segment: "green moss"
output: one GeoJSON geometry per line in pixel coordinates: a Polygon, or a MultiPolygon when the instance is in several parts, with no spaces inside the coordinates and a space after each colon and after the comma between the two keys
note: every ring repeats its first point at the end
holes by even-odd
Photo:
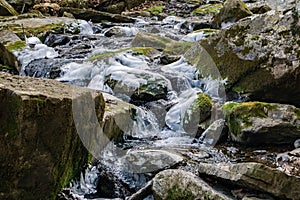
{"type": "Polygon", "coordinates": [[[148,12],[152,15],[154,15],[154,16],[159,14],[163,12],[163,6],[161,5],[153,7],[143,10],[148,12]]]}
{"type": "Polygon", "coordinates": [[[25,41],[23,41],[19,40],[21,41],[16,41],[16,42],[12,44],[6,45],[6,47],[9,51],[13,51],[23,49],[21,48],[25,47],[26,44],[25,41]]]}
{"type": "Polygon", "coordinates": [[[94,55],[87,60],[92,61],[93,61],[110,57],[116,54],[128,51],[131,51],[139,53],[143,55],[147,55],[151,54],[151,52],[155,51],[155,49],[151,47],[135,47],[133,48],[128,48],[120,49],[116,51],[110,51],[102,52],[98,54],[94,55]]]}
{"type": "Polygon", "coordinates": [[[208,4],[206,5],[200,6],[200,7],[192,11],[192,14],[195,15],[200,15],[215,14],[219,12],[223,6],[222,4],[208,4]]]}
{"type": "Polygon", "coordinates": [[[165,199],[172,200],[178,200],[182,199],[189,200],[194,200],[195,198],[195,197],[191,191],[189,190],[184,190],[186,189],[179,187],[181,186],[175,185],[177,186],[174,186],[168,190],[168,193],[165,199]]]}
{"type": "Polygon", "coordinates": [[[277,106],[276,105],[272,105],[268,103],[258,102],[250,102],[238,103],[232,102],[225,104],[222,108],[222,110],[225,116],[230,132],[234,134],[235,135],[240,135],[241,133],[242,128],[244,128],[248,127],[252,125],[250,118],[253,117],[264,118],[268,117],[268,112],[271,110],[276,110],[277,106]]]}

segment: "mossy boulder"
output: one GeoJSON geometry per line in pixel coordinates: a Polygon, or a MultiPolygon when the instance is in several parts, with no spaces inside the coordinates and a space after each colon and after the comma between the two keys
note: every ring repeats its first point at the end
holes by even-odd
{"type": "Polygon", "coordinates": [[[18,15],[18,14],[15,10],[8,2],[4,0],[0,0],[0,16],[7,16],[18,15]]]}
{"type": "Polygon", "coordinates": [[[230,23],[235,22],[239,20],[248,16],[252,15],[252,12],[248,9],[246,4],[241,0],[226,0],[223,7],[221,9],[215,16],[212,22],[212,25],[216,28],[220,28],[223,22],[224,23],[230,23]]]}
{"type": "Polygon", "coordinates": [[[299,91],[300,79],[299,75],[300,71],[299,62],[300,62],[299,41],[299,20],[295,12],[290,11],[282,15],[276,11],[272,11],[259,15],[253,15],[252,19],[248,18],[238,22],[230,28],[224,29],[209,37],[201,40],[191,48],[200,49],[198,54],[190,56],[189,60],[192,64],[196,64],[199,71],[203,71],[212,64],[200,62],[209,55],[214,62],[222,78],[227,79],[225,87],[228,92],[237,92],[242,96],[246,96],[252,100],[291,104],[299,106],[300,90],[299,91]],[[201,51],[202,48],[207,51],[201,51]]]}
{"type": "Polygon", "coordinates": [[[187,200],[202,199],[210,199],[227,200],[231,199],[231,198],[213,188],[207,183],[192,173],[181,170],[169,169],[170,170],[165,170],[159,173],[154,177],[153,181],[153,185],[152,187],[154,198],[158,200],[174,200],[183,199],[187,200]]]}
{"type": "Polygon", "coordinates": [[[174,42],[166,46],[167,47],[163,50],[163,54],[164,53],[172,55],[179,55],[177,56],[183,55],[186,51],[190,49],[193,44],[192,42],[188,42],[181,41],[177,42],[174,42]]]}
{"type": "MultiPolygon", "coordinates": [[[[67,85],[48,79],[36,79],[28,77],[13,76],[5,73],[0,73],[0,171],[0,199],[54,199],[59,191],[70,183],[71,179],[78,177],[91,157],[77,133],[73,119],[74,119],[72,106],[73,96],[73,91],[79,91],[75,86],[67,85]]],[[[99,122],[101,121],[104,113],[105,102],[101,92],[93,92],[92,97],[99,122]]],[[[87,88],[81,90],[91,92],[87,88]]]]}
{"type": "Polygon", "coordinates": [[[21,50],[24,46],[25,48],[25,42],[21,40],[18,36],[11,31],[7,30],[2,30],[4,31],[0,31],[0,56],[2,60],[4,65],[10,66],[12,68],[16,70],[20,70],[20,64],[15,54],[16,51],[21,50]]]}
{"type": "Polygon", "coordinates": [[[134,37],[134,38],[131,43],[132,47],[152,47],[158,50],[162,50],[175,41],[167,37],[164,37],[149,33],[141,32],[134,37]]]}
{"type": "Polygon", "coordinates": [[[212,100],[209,95],[203,93],[199,93],[188,109],[186,110],[183,121],[183,129],[188,133],[195,133],[198,131],[200,124],[209,119],[211,115],[213,103],[212,100]]]}
{"type": "Polygon", "coordinates": [[[62,17],[50,17],[46,18],[39,15],[30,13],[30,15],[26,15],[26,14],[18,16],[17,19],[12,17],[2,21],[0,24],[0,30],[11,30],[21,38],[24,39],[24,34],[29,37],[33,35],[39,37],[41,40],[47,32],[59,33],[63,33],[65,26],[65,24],[70,24],[77,21],[74,19],[62,17]],[[24,28],[24,33],[23,32],[23,30],[22,25],[24,28]]]}
{"type": "Polygon", "coordinates": [[[254,102],[236,103],[232,102],[226,104],[222,107],[229,128],[229,132],[231,140],[247,145],[259,145],[266,144],[270,145],[285,144],[292,144],[296,139],[300,137],[300,127],[299,108],[289,105],[270,103],[254,102]]]}
{"type": "Polygon", "coordinates": [[[228,164],[218,163],[198,163],[198,170],[200,175],[209,176],[214,179],[237,185],[258,191],[269,193],[279,199],[291,199],[296,200],[300,196],[300,192],[298,189],[300,186],[300,181],[299,177],[294,176],[290,176],[278,170],[264,165],[259,163],[249,162],[247,163],[228,164]]]}

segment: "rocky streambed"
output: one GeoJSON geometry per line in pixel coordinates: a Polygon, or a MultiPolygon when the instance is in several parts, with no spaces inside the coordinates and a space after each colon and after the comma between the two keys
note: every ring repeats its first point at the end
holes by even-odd
{"type": "Polygon", "coordinates": [[[1,171],[4,178],[0,193],[4,199],[20,199],[20,195],[27,199],[111,199],[116,198],[125,199],[299,199],[300,131],[299,24],[299,3],[292,1],[279,2],[271,1],[250,1],[229,0],[224,1],[176,1],[147,3],[118,15],[77,8],[63,8],[40,4],[34,8],[55,16],[65,12],[72,13],[77,19],[66,17],[43,17],[38,13],[3,18],[0,33],[2,70],[18,74],[23,77],[1,73],[1,137],[1,171]],[[27,141],[35,141],[33,147],[27,141]]]}

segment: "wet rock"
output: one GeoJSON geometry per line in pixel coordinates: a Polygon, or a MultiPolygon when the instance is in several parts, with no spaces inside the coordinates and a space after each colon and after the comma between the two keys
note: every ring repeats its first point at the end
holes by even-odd
{"type": "Polygon", "coordinates": [[[33,35],[42,38],[45,33],[48,32],[62,33],[64,30],[64,25],[67,24],[72,23],[77,21],[74,19],[67,18],[63,17],[53,17],[43,18],[39,16],[37,16],[33,18],[16,18],[12,17],[1,23],[0,24],[0,29],[4,29],[4,30],[8,29],[12,31],[19,36],[19,37],[24,39],[24,33],[25,32],[25,36],[29,37],[33,35]],[[24,28],[24,32],[23,31],[22,25],[24,28]]]}
{"type": "MultiPolygon", "coordinates": [[[[209,38],[200,40],[198,48],[204,48],[211,57],[216,65],[222,77],[227,78],[226,87],[227,91],[237,92],[248,99],[262,101],[283,103],[292,104],[299,106],[300,91],[298,86],[300,85],[300,79],[298,75],[300,72],[299,61],[299,39],[298,32],[299,26],[298,17],[291,11],[281,15],[273,10],[261,15],[255,15],[251,18],[246,18],[230,28],[222,30],[209,38]]],[[[199,63],[199,69],[205,69],[205,65],[199,63]]]]}
{"type": "Polygon", "coordinates": [[[224,119],[219,119],[215,121],[204,131],[199,139],[199,141],[207,146],[213,146],[221,142],[226,141],[226,135],[227,137],[226,131],[225,127],[224,129],[225,121],[224,119]]]}
{"type": "Polygon", "coordinates": [[[7,16],[18,15],[18,14],[15,10],[8,2],[4,0],[0,0],[0,16],[7,16]]]}
{"type": "Polygon", "coordinates": [[[177,154],[163,150],[150,149],[147,149],[143,150],[133,150],[128,152],[123,159],[124,170],[135,173],[144,173],[157,171],[171,167],[183,161],[183,157],[177,154]]]}
{"type": "Polygon", "coordinates": [[[103,93],[106,104],[105,107],[105,111],[103,119],[101,125],[103,129],[103,132],[109,140],[120,141],[122,141],[123,135],[125,133],[132,129],[135,115],[136,111],[136,107],[135,106],[125,102],[111,95],[104,93],[103,93]]]}
{"type": "Polygon", "coordinates": [[[62,9],[64,13],[65,12],[71,13],[74,17],[78,19],[82,19],[87,21],[91,20],[93,22],[97,23],[105,21],[107,21],[119,23],[132,23],[136,21],[132,18],[124,16],[117,14],[113,14],[105,12],[104,12],[88,9],[69,8],[65,7],[62,9]]]}
{"type": "Polygon", "coordinates": [[[248,16],[252,15],[251,11],[247,8],[246,4],[241,0],[226,0],[223,7],[218,14],[216,14],[212,22],[213,27],[219,28],[222,27],[222,24],[231,23],[235,22],[239,20],[248,16]]]}
{"type": "Polygon", "coordinates": [[[159,173],[155,176],[153,180],[153,184],[152,188],[154,197],[156,199],[161,200],[190,199],[231,199],[231,198],[214,189],[200,178],[190,172],[182,171],[184,170],[166,170],[159,173]]]}
{"type": "Polygon", "coordinates": [[[170,89],[171,85],[168,79],[161,75],[155,73],[140,69],[134,69],[126,67],[122,67],[122,71],[120,71],[120,67],[116,66],[112,66],[107,69],[107,77],[105,82],[115,93],[124,94],[128,96],[134,102],[146,102],[153,101],[161,99],[166,99],[167,93],[170,89]]]}
{"type": "Polygon", "coordinates": [[[26,76],[28,76],[36,78],[47,78],[54,79],[60,77],[61,70],[60,68],[65,65],[73,61],[71,60],[51,59],[47,59],[43,58],[41,59],[37,59],[32,61],[25,67],[24,72],[26,76]]]}
{"type": "Polygon", "coordinates": [[[20,63],[17,58],[15,54],[16,50],[20,50],[25,47],[25,42],[21,40],[18,36],[11,31],[9,30],[4,30],[0,32],[0,56],[2,61],[4,65],[7,65],[19,71],[20,69],[20,63]]]}
{"type": "Polygon", "coordinates": [[[183,123],[183,127],[185,131],[190,132],[194,132],[191,130],[193,130],[198,127],[198,125],[205,121],[206,120],[211,116],[211,114],[213,103],[209,95],[203,93],[199,93],[196,98],[185,112],[184,120],[183,123]]]}
{"type": "Polygon", "coordinates": [[[232,140],[243,144],[250,145],[256,145],[267,144],[271,145],[282,144],[292,144],[296,139],[300,137],[300,127],[299,108],[290,105],[276,104],[272,103],[250,102],[243,103],[228,103],[223,106],[224,111],[229,129],[229,133],[232,140]]]}
{"type": "Polygon", "coordinates": [[[104,34],[106,37],[116,36],[118,37],[127,36],[133,36],[137,34],[139,32],[137,28],[133,27],[127,27],[115,26],[107,30],[104,34]]]}
{"type": "Polygon", "coordinates": [[[71,38],[66,35],[59,35],[50,33],[46,38],[44,42],[47,46],[53,47],[68,44],[66,43],[70,42],[71,38]]]}
{"type": "MultiPolygon", "coordinates": [[[[35,79],[28,77],[13,76],[2,72],[0,75],[0,137],[0,169],[1,181],[0,188],[1,192],[0,197],[6,199],[54,199],[58,192],[70,182],[70,180],[78,176],[90,158],[89,153],[83,145],[75,127],[72,105],[72,101],[77,98],[71,93],[80,89],[70,85],[66,85],[53,80],[45,79],[35,79]]],[[[96,111],[99,120],[102,120],[105,103],[101,92],[94,92],[91,99],[95,103],[93,107],[96,111]]],[[[89,92],[92,90],[84,89],[80,91],[89,92]]],[[[86,109],[84,112],[89,113],[86,109]]]]}
{"type": "Polygon", "coordinates": [[[262,164],[250,162],[249,163],[227,164],[221,164],[198,163],[198,169],[200,174],[218,179],[229,181],[234,184],[260,191],[269,193],[279,198],[298,199],[300,194],[298,189],[300,185],[300,179],[294,176],[290,176],[276,169],[268,167],[262,164]]]}
{"type": "Polygon", "coordinates": [[[159,50],[163,50],[164,49],[169,45],[174,42],[172,39],[165,37],[159,36],[154,34],[146,33],[142,32],[144,33],[139,32],[134,38],[131,43],[132,47],[152,47],[159,50]]]}

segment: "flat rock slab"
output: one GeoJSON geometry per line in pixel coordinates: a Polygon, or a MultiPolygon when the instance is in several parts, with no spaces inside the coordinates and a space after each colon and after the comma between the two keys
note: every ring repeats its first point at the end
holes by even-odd
{"type": "Polygon", "coordinates": [[[290,176],[278,170],[264,165],[259,163],[252,163],[248,163],[228,164],[221,164],[198,163],[198,167],[199,173],[211,176],[223,180],[230,181],[235,184],[245,187],[260,191],[269,193],[277,197],[281,198],[294,199],[294,200],[299,199],[300,193],[299,189],[300,187],[300,178],[294,176],[290,176]]]}

